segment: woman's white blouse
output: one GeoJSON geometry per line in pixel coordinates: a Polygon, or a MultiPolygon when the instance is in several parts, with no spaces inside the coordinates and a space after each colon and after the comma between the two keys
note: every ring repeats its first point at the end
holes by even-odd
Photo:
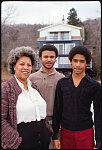
{"type": "Polygon", "coordinates": [[[22,123],[20,122],[24,122],[27,123],[25,122],[37,121],[35,120],[40,121],[42,118],[43,120],[46,116],[46,103],[45,101],[41,96],[37,90],[31,87],[31,81],[28,79],[27,78],[28,91],[24,89],[24,85],[16,78],[16,75],[15,77],[19,85],[22,89],[22,93],[18,96],[16,107],[17,119],[17,124],[22,123]]]}

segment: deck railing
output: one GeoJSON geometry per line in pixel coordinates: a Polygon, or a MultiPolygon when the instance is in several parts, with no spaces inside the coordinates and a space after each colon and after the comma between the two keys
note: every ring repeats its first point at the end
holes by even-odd
{"type": "Polygon", "coordinates": [[[56,41],[69,40],[70,41],[71,40],[71,36],[65,36],[61,37],[55,36],[47,36],[44,38],[48,41],[55,41],[56,39],[56,41]]]}

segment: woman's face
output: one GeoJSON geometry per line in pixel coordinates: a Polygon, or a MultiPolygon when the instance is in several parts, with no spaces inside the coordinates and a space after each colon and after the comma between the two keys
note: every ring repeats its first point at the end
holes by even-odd
{"type": "Polygon", "coordinates": [[[26,56],[22,56],[22,57],[18,59],[14,67],[15,74],[17,78],[20,82],[22,82],[26,81],[29,76],[30,75],[32,70],[32,66],[31,59],[30,58],[26,56]]]}

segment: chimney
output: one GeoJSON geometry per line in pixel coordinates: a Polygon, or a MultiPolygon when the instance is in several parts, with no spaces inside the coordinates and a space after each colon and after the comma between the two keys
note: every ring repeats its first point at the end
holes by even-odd
{"type": "Polygon", "coordinates": [[[65,18],[64,20],[64,16],[63,14],[62,22],[64,25],[65,18]]]}

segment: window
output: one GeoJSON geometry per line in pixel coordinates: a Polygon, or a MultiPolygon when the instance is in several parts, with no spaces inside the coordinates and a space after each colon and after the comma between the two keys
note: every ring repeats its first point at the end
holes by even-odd
{"type": "Polygon", "coordinates": [[[67,57],[59,57],[59,64],[70,64],[69,58],[67,57]]]}
{"type": "Polygon", "coordinates": [[[58,54],[59,52],[59,44],[54,44],[54,45],[58,50],[58,54]]]}
{"type": "Polygon", "coordinates": [[[50,39],[57,40],[58,40],[58,32],[50,32],[50,39]]]}
{"type": "Polygon", "coordinates": [[[72,48],[73,47],[75,46],[75,43],[70,43],[72,44],[66,43],[65,46],[65,54],[69,54],[69,52],[72,48]]]}
{"type": "Polygon", "coordinates": [[[69,38],[69,32],[60,32],[60,39],[63,40],[68,40],[69,38]]]}
{"type": "Polygon", "coordinates": [[[64,38],[64,32],[61,32],[60,35],[60,39],[63,40],[64,38]]]}
{"type": "Polygon", "coordinates": [[[54,44],[54,45],[58,50],[59,55],[60,54],[64,54],[64,44],[54,44]]]}
{"type": "Polygon", "coordinates": [[[54,44],[54,46],[58,49],[58,53],[59,55],[62,54],[67,54],[68,56],[70,49],[71,51],[71,48],[75,46],[75,43],[67,43],[63,44],[54,44]]]}
{"type": "Polygon", "coordinates": [[[64,49],[64,45],[62,44],[60,44],[59,47],[59,54],[63,54],[64,49]]]}

